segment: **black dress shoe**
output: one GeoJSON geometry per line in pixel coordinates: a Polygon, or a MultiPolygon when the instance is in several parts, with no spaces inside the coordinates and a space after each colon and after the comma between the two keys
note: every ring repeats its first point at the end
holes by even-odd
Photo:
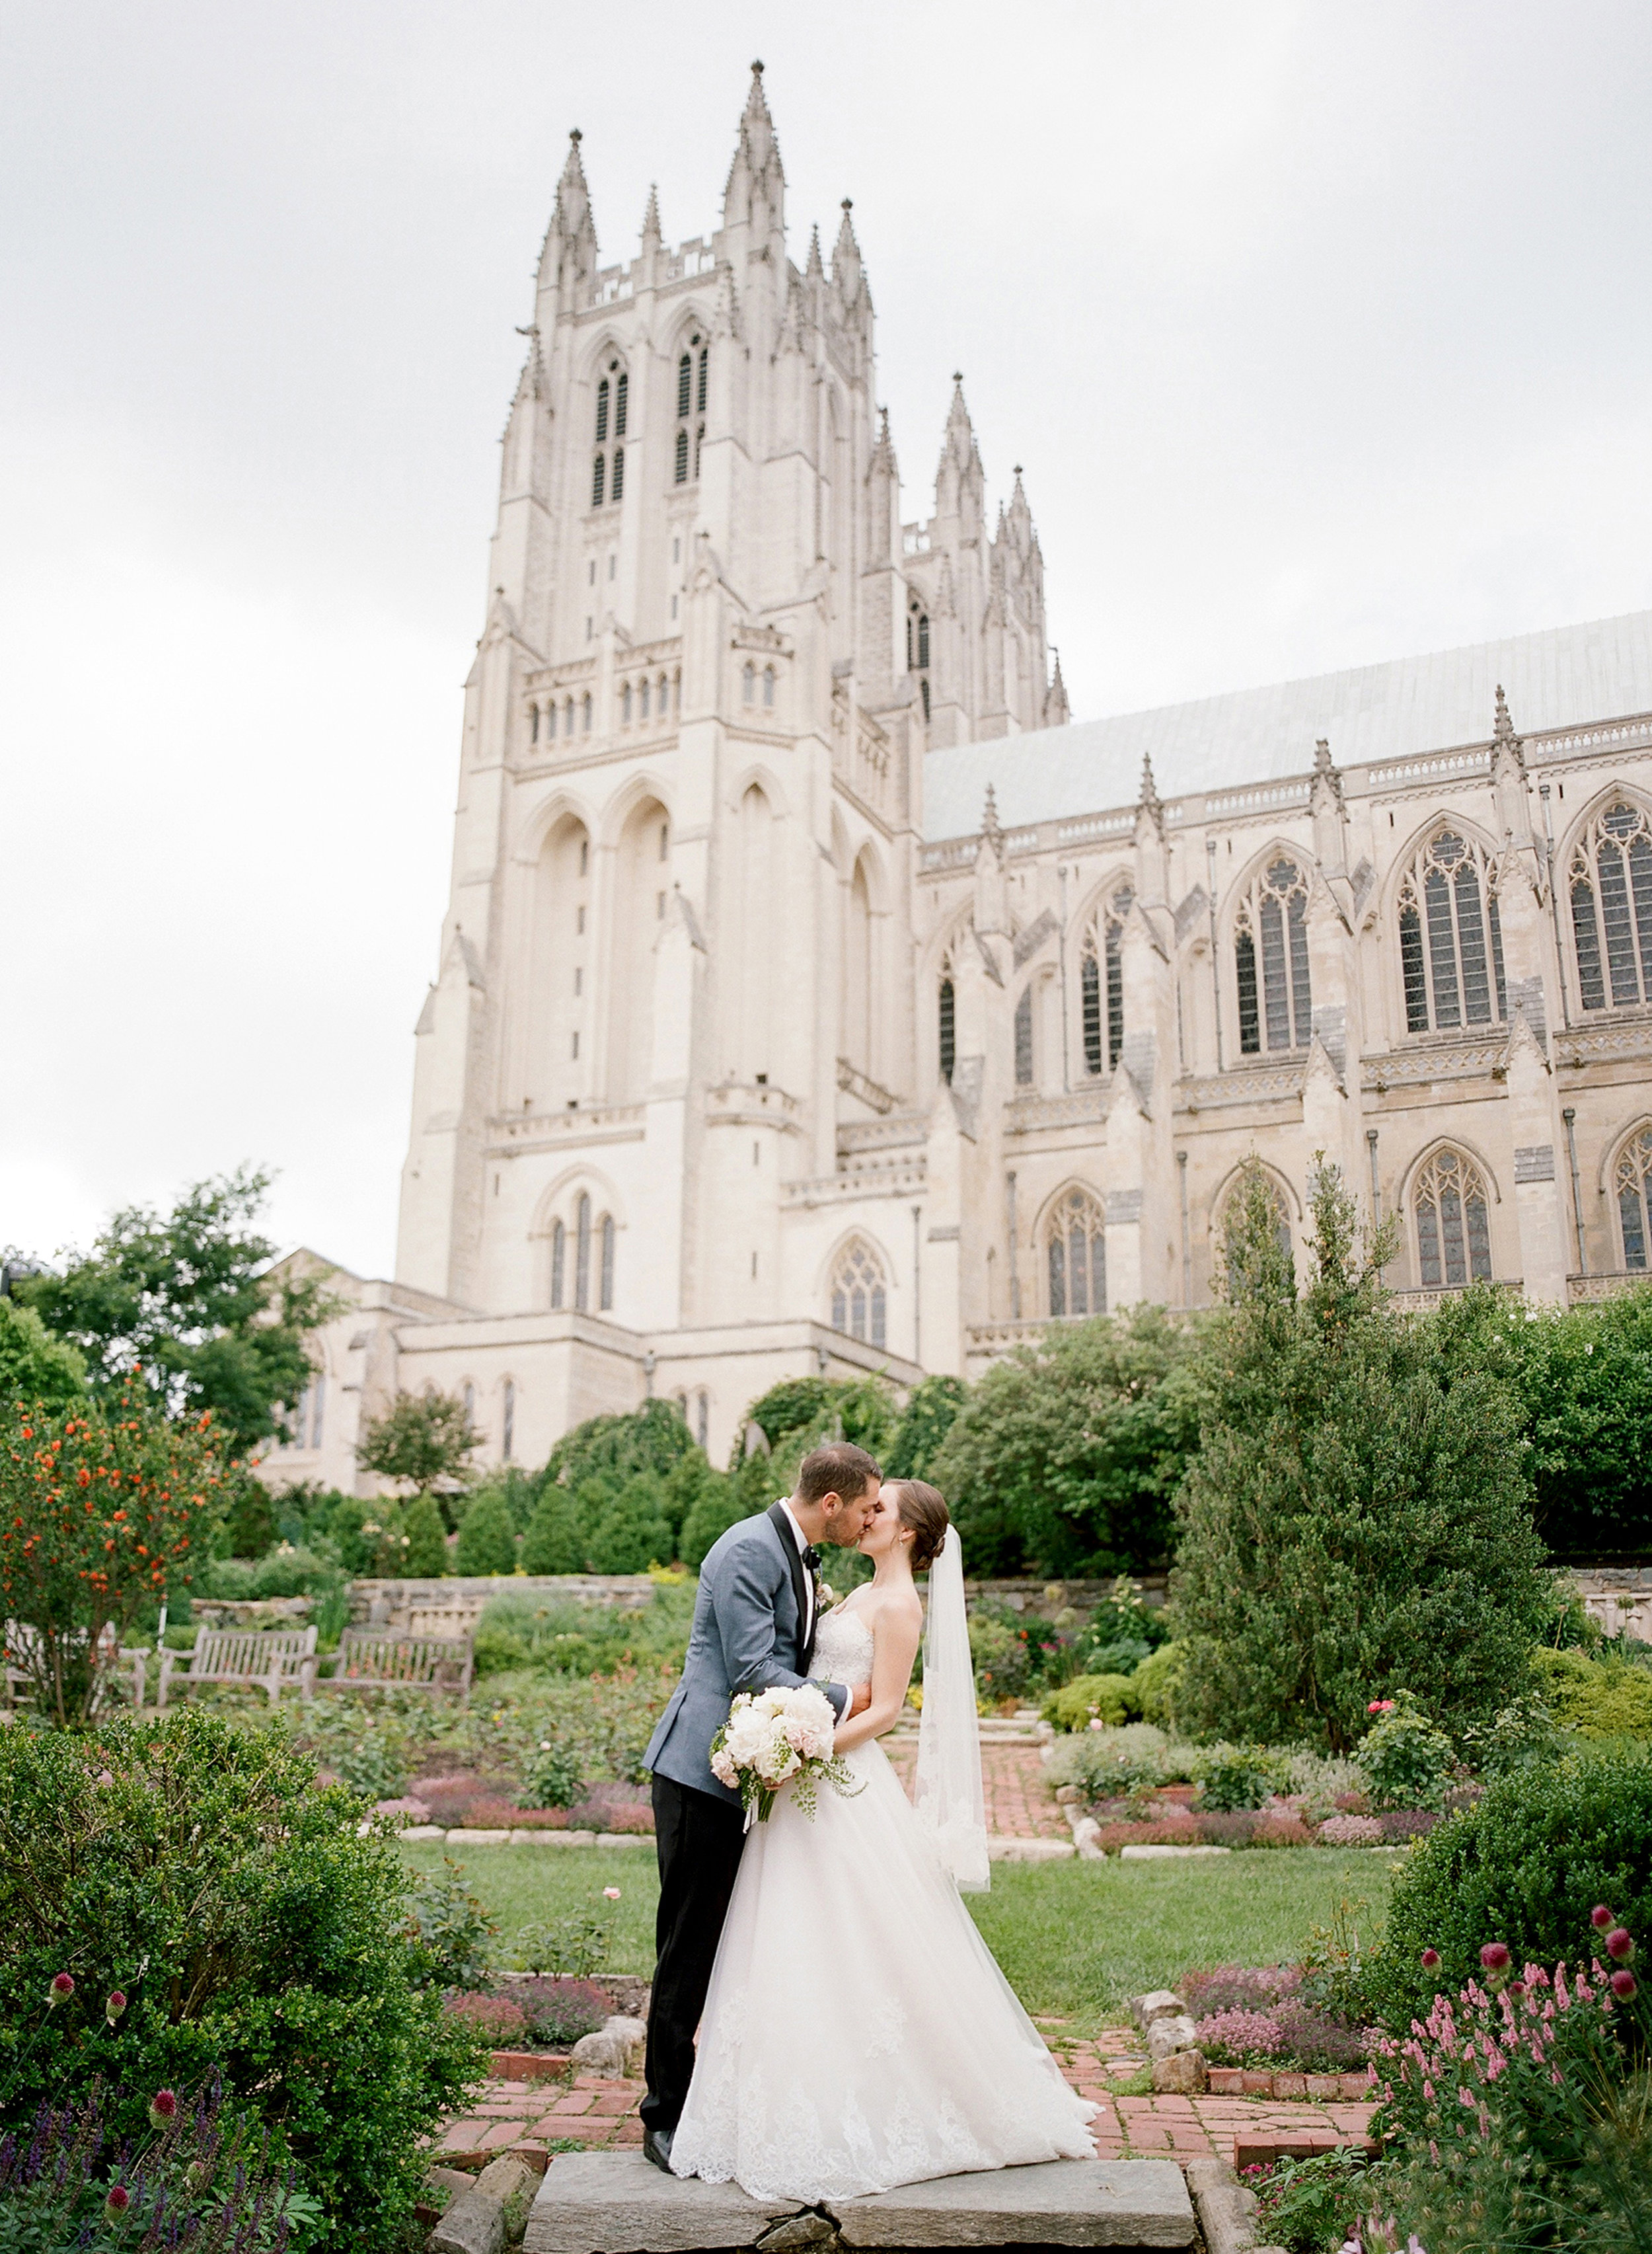
{"type": "Polygon", "coordinates": [[[645,2159],[666,2174],[672,2174],[671,2152],[673,2131],[650,2129],[645,2131],[643,2150],[645,2159]]]}

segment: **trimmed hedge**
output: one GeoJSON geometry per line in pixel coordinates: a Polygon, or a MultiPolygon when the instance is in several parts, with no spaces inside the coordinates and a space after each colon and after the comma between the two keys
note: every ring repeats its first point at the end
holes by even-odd
{"type": "Polygon", "coordinates": [[[1592,1908],[1602,1902],[1634,1930],[1652,1928],[1652,1754],[1644,1750],[1602,1750],[1575,1754],[1555,1767],[1523,1768],[1493,1784],[1474,1807],[1446,1820],[1408,1855],[1396,1880],[1383,1942],[1368,1964],[1368,1995],[1376,2015],[1392,2034],[1406,2034],[1412,2019],[1425,2016],[1436,1992],[1453,1993],[1480,1972],[1480,1950],[1490,1941],[1507,1943],[1516,1963],[1577,1961],[1586,1941],[1592,1908]],[[1440,1964],[1425,1972],[1419,1960],[1427,1947],[1439,1951],[1440,1964]]]}

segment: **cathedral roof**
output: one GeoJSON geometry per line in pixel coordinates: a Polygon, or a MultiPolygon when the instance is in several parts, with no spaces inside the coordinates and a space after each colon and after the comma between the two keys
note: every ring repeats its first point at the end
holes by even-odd
{"type": "Polygon", "coordinates": [[[1523,734],[1652,711],[1652,611],[1199,699],[1194,702],[929,752],[924,763],[924,836],[930,843],[976,834],[986,787],[994,786],[1000,821],[1008,828],[1135,805],[1143,760],[1149,757],[1165,799],[1307,774],[1313,768],[1316,738],[1326,738],[1339,768],[1489,741],[1498,685],[1505,690],[1515,727],[1523,734]]]}

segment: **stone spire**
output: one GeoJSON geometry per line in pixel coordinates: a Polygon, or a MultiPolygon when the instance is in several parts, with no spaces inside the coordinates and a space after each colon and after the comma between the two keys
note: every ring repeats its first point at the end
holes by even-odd
{"type": "Polygon", "coordinates": [[[1002,833],[996,808],[994,787],[989,780],[986,791],[981,825],[981,836],[999,858],[1002,856],[1002,833]]]}
{"type": "Polygon", "coordinates": [[[568,154],[558,184],[554,203],[540,256],[539,287],[570,290],[594,276],[598,247],[588,188],[581,158],[582,133],[576,128],[570,132],[568,154]]]}
{"type": "Polygon", "coordinates": [[[841,203],[842,218],[833,253],[832,280],[846,321],[870,309],[870,298],[861,255],[851,221],[852,200],[846,198],[841,203]]]}
{"type": "MultiPolygon", "coordinates": [[[[1340,774],[1333,762],[1328,738],[1316,739],[1309,798],[1310,811],[1314,823],[1315,857],[1321,870],[1327,876],[1342,875],[1346,870],[1346,811],[1340,774]]],[[[1350,899],[1337,893],[1338,907],[1350,913],[1350,899]]]]}
{"type": "Polygon", "coordinates": [[[819,240],[819,226],[812,226],[810,245],[805,269],[805,278],[812,282],[825,283],[825,271],[819,240]]]}
{"type": "Polygon", "coordinates": [[[962,389],[963,374],[954,372],[954,388],[948,415],[936,484],[938,516],[968,514],[979,528],[984,489],[984,472],[962,389]]]}
{"type": "Polygon", "coordinates": [[[1053,676],[1045,696],[1043,710],[1043,725],[1048,726],[1064,725],[1070,720],[1070,707],[1063,676],[1058,648],[1053,648],[1052,653],[1055,660],[1053,676]]]}
{"type": "Polygon", "coordinates": [[[777,142],[763,91],[762,61],[754,61],[747,101],[739,122],[736,146],[725,189],[723,220],[725,228],[748,222],[761,234],[783,228],[784,177],[777,142]]]}
{"type": "Polygon", "coordinates": [[[663,239],[658,202],[657,184],[651,184],[641,233],[641,244],[645,255],[650,249],[658,250],[661,246],[663,239]]]}

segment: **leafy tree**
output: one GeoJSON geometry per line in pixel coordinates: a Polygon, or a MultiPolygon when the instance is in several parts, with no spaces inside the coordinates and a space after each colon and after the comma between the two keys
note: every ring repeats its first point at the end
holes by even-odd
{"type": "Polygon", "coordinates": [[[85,1354],[94,1389],[106,1395],[123,1393],[137,1368],[156,1404],[185,1418],[208,1410],[232,1451],[241,1453],[278,1430],[278,1410],[296,1401],[312,1374],[305,1340],[333,1312],[333,1300],[317,1278],[267,1273],[276,1248],[253,1228],[273,1178],[267,1171],[246,1168],[187,1188],[166,1217],[144,1206],[116,1211],[88,1254],[70,1256],[62,1273],[43,1272],[15,1282],[13,1295],[37,1312],[49,1330],[85,1354]]]}
{"type": "Polygon", "coordinates": [[[1652,1548],[1652,1284],[1607,1301],[1571,1309],[1522,1307],[1483,1284],[1447,1301],[1425,1321],[1447,1367],[1489,1367],[1507,1379],[1520,1404],[1535,1495],[1535,1519],[1552,1556],[1565,1559],[1643,1554],[1652,1548]]]}
{"type": "Polygon", "coordinates": [[[64,1409],[87,1395],[87,1365],[85,1357],[72,1345],[48,1332],[36,1310],[0,1296],[0,1401],[38,1404],[51,1409],[64,1409]]]}
{"type": "Polygon", "coordinates": [[[461,1575],[503,1575],[515,1572],[517,1559],[515,1532],[505,1500],[495,1487],[479,1490],[472,1499],[459,1528],[455,1563],[461,1575]]]}
{"type": "Polygon", "coordinates": [[[7,1657],[30,1678],[39,1715],[59,1727],[81,1726],[92,1720],[102,1688],[95,1655],[106,1629],[118,1646],[165,1590],[170,1578],[188,1585],[209,1564],[224,1471],[209,1416],[178,1423],[158,1415],[136,1387],[105,1408],[87,1406],[52,1413],[16,1408],[0,1418],[0,1617],[7,1620],[7,1657]]]}
{"type": "Polygon", "coordinates": [[[962,1380],[949,1375],[936,1375],[922,1380],[910,1392],[889,1448],[885,1469],[891,1477],[930,1480],[937,1454],[967,1399],[969,1390],[962,1380]]]}
{"type": "Polygon", "coordinates": [[[409,1577],[431,1578],[441,1576],[449,1570],[444,1522],[435,1495],[426,1493],[416,1495],[405,1510],[403,1523],[408,1544],[403,1569],[409,1577]]]}
{"type": "Polygon", "coordinates": [[[357,1460],[367,1470],[396,1483],[408,1493],[443,1496],[443,1516],[451,1525],[454,1498],[471,1485],[470,1459],[479,1440],[461,1396],[432,1390],[417,1396],[399,1391],[388,1410],[368,1424],[356,1448],[357,1460]]]}
{"type": "Polygon", "coordinates": [[[650,1400],[634,1415],[594,1417],[571,1430],[555,1446],[541,1475],[540,1486],[554,1482],[572,1489],[590,1477],[615,1475],[623,1480],[636,1472],[651,1472],[664,1477],[695,1446],[678,1405],[671,1401],[650,1400]]]}
{"type": "Polygon", "coordinates": [[[931,1475],[950,1498],[971,1570],[982,1574],[1034,1570],[1057,1574],[1114,1574],[1163,1563],[1173,1541],[1172,1497],[1195,1446],[1209,1387],[1202,1347],[1209,1319],[1172,1318],[1162,1309],[1144,1305],[1122,1314],[1054,1328],[987,1372],[968,1395],[931,1462],[931,1475]]]}
{"type": "Polygon", "coordinates": [[[811,1377],[782,1381],[750,1406],[745,1423],[756,1424],[777,1454],[804,1441],[802,1450],[839,1438],[865,1449],[882,1461],[895,1439],[898,1420],[894,1395],[886,1382],[875,1376],[847,1381],[811,1377]]]}
{"type": "Polygon", "coordinates": [[[1429,1333],[1391,1312],[1379,1275],[1394,1250],[1391,1223],[1358,1247],[1356,1210],[1337,1172],[1320,1158],[1313,1179],[1309,1283],[1300,1299],[1261,1169],[1243,1189],[1223,1250],[1227,1308],[1216,1340],[1213,1398],[1178,1506],[1183,1532],[1170,1595],[1186,1664],[1176,1707],[1183,1721],[1209,1733],[1263,1741],[1308,1736],[1346,1753],[1365,1728],[1369,1702],[1410,1690],[1425,1712],[1456,1728],[1505,1707],[1526,1684],[1529,1647],[1550,1606],[1541,1544],[1532,1526],[1517,1404],[1495,1372],[1443,1368],[1429,1333]]]}

